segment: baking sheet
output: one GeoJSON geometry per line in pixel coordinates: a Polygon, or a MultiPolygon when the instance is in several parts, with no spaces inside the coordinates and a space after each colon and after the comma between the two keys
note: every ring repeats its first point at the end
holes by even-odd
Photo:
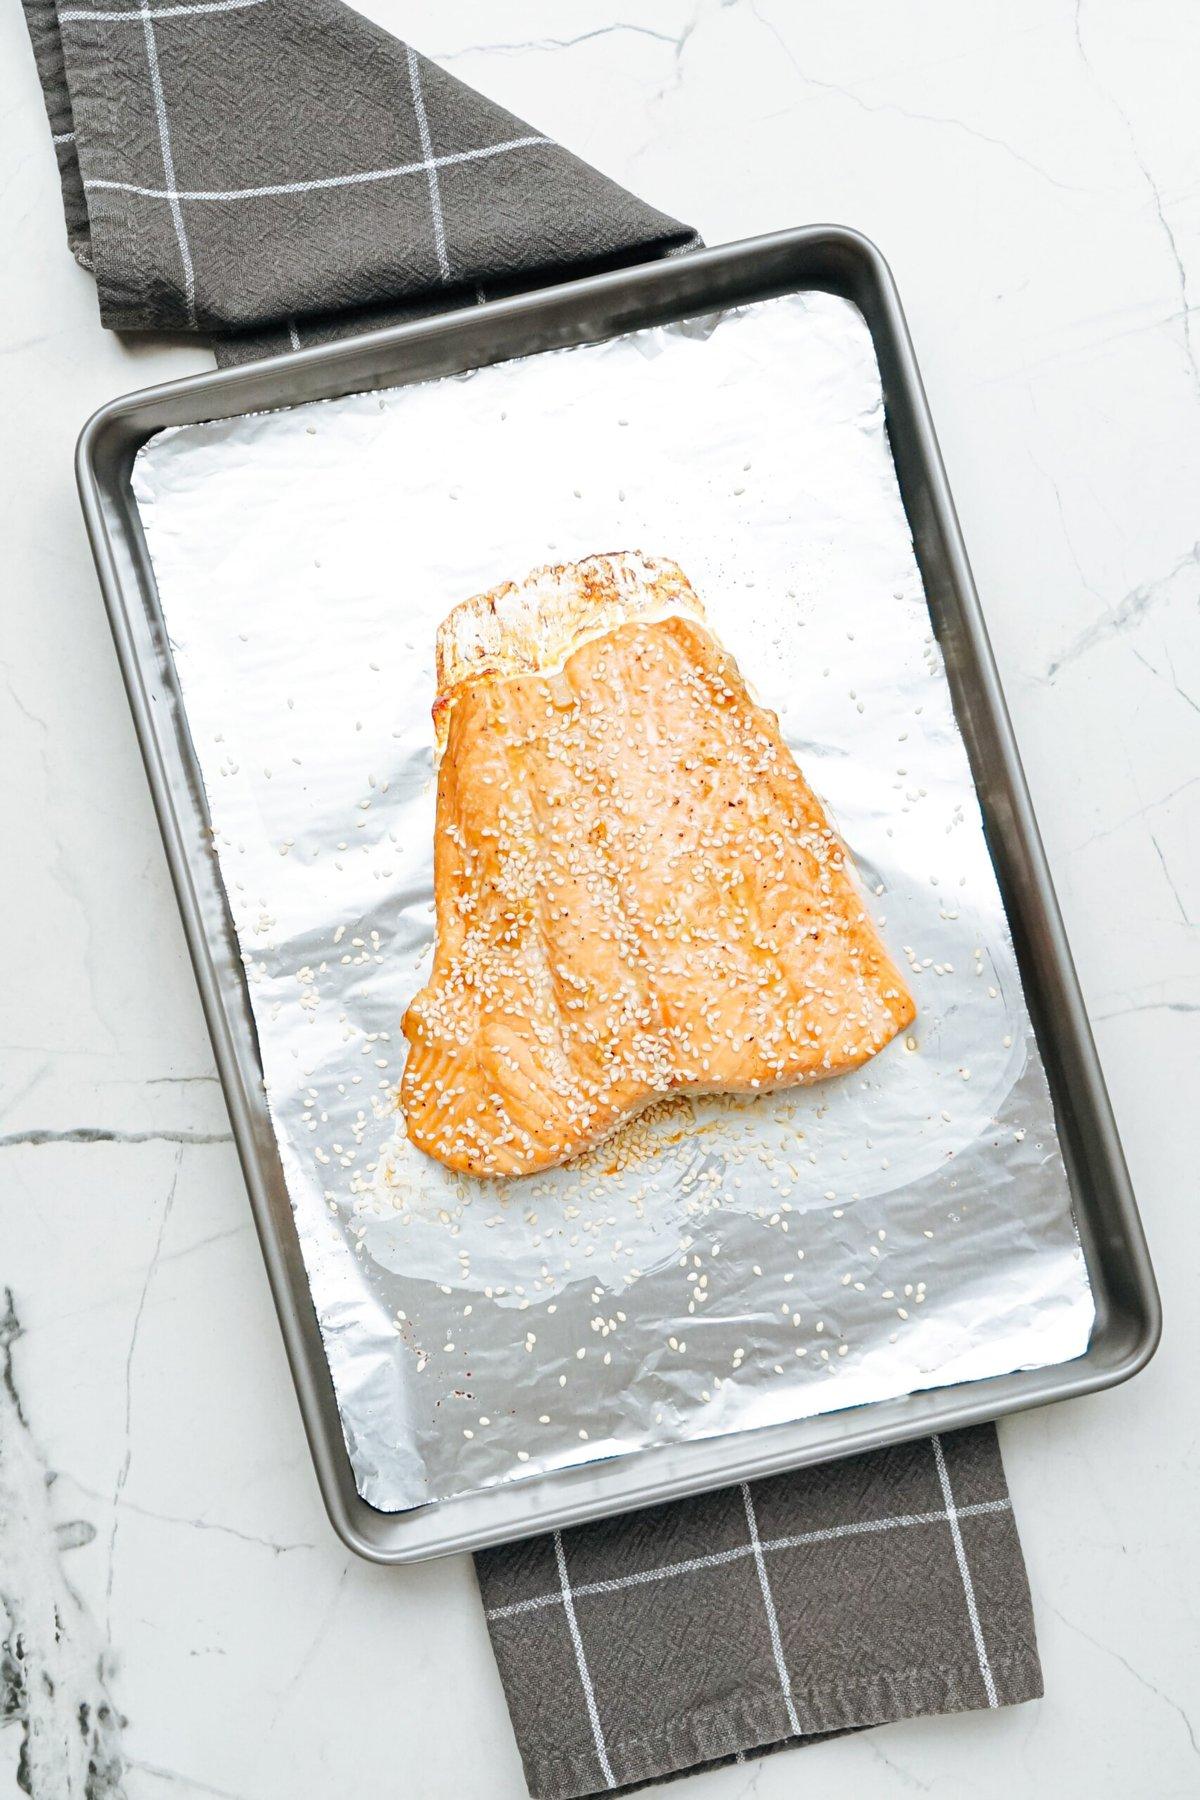
{"type": "Polygon", "coordinates": [[[139,455],[134,482],[206,788],[230,905],[247,963],[272,1115],[360,1492],[387,1510],[642,1446],[767,1424],[952,1381],[1067,1360],[1085,1349],[1092,1312],[1046,1090],[892,470],[870,334],[849,303],[813,293],[419,386],[160,434],[139,455]],[[504,1185],[452,1176],[398,1140],[392,1098],[403,1058],[398,1018],[427,970],[432,934],[432,658],[435,627],[454,602],[541,563],[624,547],[679,560],[758,697],[776,709],[799,762],[846,836],[891,949],[908,964],[920,1012],[913,1031],[854,1076],[752,1103],[679,1102],[585,1166],[504,1185]]]}

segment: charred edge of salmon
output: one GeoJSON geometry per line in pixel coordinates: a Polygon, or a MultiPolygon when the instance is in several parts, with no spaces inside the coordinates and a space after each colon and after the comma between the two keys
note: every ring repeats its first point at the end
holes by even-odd
{"type": "Polygon", "coordinates": [[[676,562],[635,551],[593,555],[576,562],[538,567],[518,583],[510,582],[458,604],[438,628],[436,647],[437,694],[433,714],[439,754],[444,750],[450,713],[457,692],[469,681],[555,672],[582,643],[621,625],[683,614],[705,622],[704,606],[676,562]]]}

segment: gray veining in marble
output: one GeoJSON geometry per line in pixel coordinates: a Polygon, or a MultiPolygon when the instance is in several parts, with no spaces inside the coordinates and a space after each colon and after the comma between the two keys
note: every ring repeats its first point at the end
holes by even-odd
{"type": "Polygon", "coordinates": [[[12,1293],[6,1289],[0,1324],[0,1611],[5,1617],[5,1647],[0,1659],[0,1717],[20,1731],[16,1773],[19,1786],[33,1796],[57,1796],[59,1800],[119,1800],[124,1762],[121,1747],[122,1718],[109,1690],[112,1661],[109,1648],[90,1613],[70,1583],[61,1558],[95,1540],[95,1527],[83,1517],[55,1522],[47,1492],[56,1478],[43,1464],[30,1431],[14,1376],[13,1346],[22,1333],[12,1293]]]}

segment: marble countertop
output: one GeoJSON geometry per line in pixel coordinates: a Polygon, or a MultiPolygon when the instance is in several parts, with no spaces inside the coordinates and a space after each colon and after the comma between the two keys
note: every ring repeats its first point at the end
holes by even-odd
{"type": "MultiPolygon", "coordinates": [[[[1184,0],[1025,0],[898,7],[881,0],[650,0],[619,10],[608,0],[371,0],[372,16],[715,242],[804,221],[838,220],[871,235],[893,263],[912,329],[1164,1295],[1165,1342],[1147,1372],[1122,1390],[1010,1420],[1001,1434],[1034,1593],[1048,1694],[1013,1712],[910,1722],[696,1779],[688,1800],[783,1799],[800,1781],[872,1800],[923,1792],[960,1796],[1194,1795],[1200,1788],[1197,1556],[1196,1068],[1200,1065],[1200,126],[1200,12],[1184,0]]],[[[387,1572],[347,1555],[324,1521],[74,492],[70,456],[83,417],[117,392],[212,366],[195,345],[120,343],[98,328],[93,283],[68,257],[51,148],[18,8],[0,14],[0,222],[7,276],[0,336],[6,573],[0,689],[5,844],[0,1217],[15,1393],[0,1389],[0,1507],[5,1507],[9,1609],[56,1593],[65,1625],[58,1645],[28,1645],[61,1679],[30,1702],[49,1731],[67,1694],[112,1707],[101,1736],[126,1757],[125,1800],[355,1800],[366,1794],[523,1800],[524,1786],[467,1558],[387,1572]]],[[[0,1730],[0,1785],[15,1784],[20,1729],[0,1730]]]]}

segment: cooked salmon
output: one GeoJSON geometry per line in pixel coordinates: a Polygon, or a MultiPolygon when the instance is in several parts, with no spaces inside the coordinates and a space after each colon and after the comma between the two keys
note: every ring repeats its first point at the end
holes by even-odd
{"type": "Polygon", "coordinates": [[[623,553],[548,568],[455,607],[438,631],[435,717],[439,749],[434,880],[437,940],[431,979],[410,1004],[402,1025],[410,1047],[399,1096],[409,1139],[448,1167],[482,1176],[518,1176],[560,1164],[599,1141],[658,1097],[675,1092],[763,1093],[858,1068],[915,1017],[914,1001],[869,917],[844,848],[782,738],[776,716],[755,703],[681,570],[672,562],[623,553]]]}

